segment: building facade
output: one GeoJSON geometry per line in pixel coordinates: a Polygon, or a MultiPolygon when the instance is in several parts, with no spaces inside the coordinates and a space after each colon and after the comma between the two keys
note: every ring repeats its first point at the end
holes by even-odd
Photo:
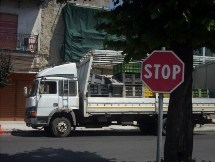
{"type": "Polygon", "coordinates": [[[41,8],[40,10],[41,1],[18,1],[14,0],[12,1],[2,0],[0,3],[0,46],[1,54],[9,56],[11,60],[12,69],[9,77],[10,81],[6,87],[0,88],[0,120],[23,120],[24,114],[25,97],[23,95],[23,87],[30,84],[34,78],[36,73],[39,69],[38,63],[39,41],[40,41],[39,36],[41,29],[41,8]]]}
{"type": "MultiPolygon", "coordinates": [[[[10,76],[10,83],[5,87],[0,89],[0,120],[23,120],[25,111],[25,98],[23,94],[23,90],[24,86],[29,85],[35,77],[36,73],[48,66],[57,65],[62,63],[61,56],[61,52],[64,36],[64,29],[62,13],[61,11],[65,4],[59,4],[54,0],[0,0],[0,50],[2,55],[8,55],[11,59],[12,70],[10,76]]],[[[78,5],[107,8],[111,0],[72,0],[67,3],[75,3],[78,5]]]]}

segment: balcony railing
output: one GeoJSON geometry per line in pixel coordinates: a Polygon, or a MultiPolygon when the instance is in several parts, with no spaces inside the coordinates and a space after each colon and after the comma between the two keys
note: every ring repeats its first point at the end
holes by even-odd
{"type": "Polygon", "coordinates": [[[0,49],[7,50],[19,51],[28,52],[34,53],[37,52],[38,48],[38,35],[25,34],[15,33],[17,34],[6,33],[0,32],[0,49]]]}

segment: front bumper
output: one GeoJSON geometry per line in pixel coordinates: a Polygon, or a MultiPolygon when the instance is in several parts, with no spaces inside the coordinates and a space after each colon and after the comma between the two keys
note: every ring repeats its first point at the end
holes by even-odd
{"type": "Polygon", "coordinates": [[[29,107],[31,108],[27,108],[25,114],[25,118],[24,120],[26,124],[26,126],[34,128],[43,126],[47,126],[48,124],[48,118],[46,115],[45,117],[41,116],[37,116],[37,114],[36,107],[29,107]]]}
{"type": "Polygon", "coordinates": [[[26,126],[34,128],[46,126],[48,126],[48,117],[39,117],[35,118],[25,118],[25,120],[24,120],[26,124],[26,126]]]}
{"type": "Polygon", "coordinates": [[[26,124],[26,126],[30,127],[34,127],[38,125],[37,123],[37,119],[35,118],[25,118],[25,120],[24,120],[26,124]]]}

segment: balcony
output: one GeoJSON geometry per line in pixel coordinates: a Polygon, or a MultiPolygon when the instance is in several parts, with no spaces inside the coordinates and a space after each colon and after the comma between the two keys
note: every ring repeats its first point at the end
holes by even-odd
{"type": "Polygon", "coordinates": [[[10,51],[17,52],[21,53],[20,52],[33,54],[37,52],[38,50],[38,35],[25,34],[15,33],[17,34],[6,33],[2,33],[4,32],[0,33],[0,49],[10,51]]]}

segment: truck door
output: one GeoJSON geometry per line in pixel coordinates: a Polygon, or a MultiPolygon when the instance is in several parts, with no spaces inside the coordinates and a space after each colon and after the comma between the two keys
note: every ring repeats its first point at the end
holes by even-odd
{"type": "Polygon", "coordinates": [[[79,107],[79,103],[77,89],[77,81],[75,80],[60,80],[59,83],[59,108],[65,108],[63,109],[67,108],[76,109],[79,107]]]}
{"type": "Polygon", "coordinates": [[[48,116],[52,110],[53,110],[59,107],[58,101],[57,88],[57,82],[55,81],[48,81],[44,80],[40,82],[39,90],[38,101],[38,106],[37,115],[40,116],[48,116]]]}

